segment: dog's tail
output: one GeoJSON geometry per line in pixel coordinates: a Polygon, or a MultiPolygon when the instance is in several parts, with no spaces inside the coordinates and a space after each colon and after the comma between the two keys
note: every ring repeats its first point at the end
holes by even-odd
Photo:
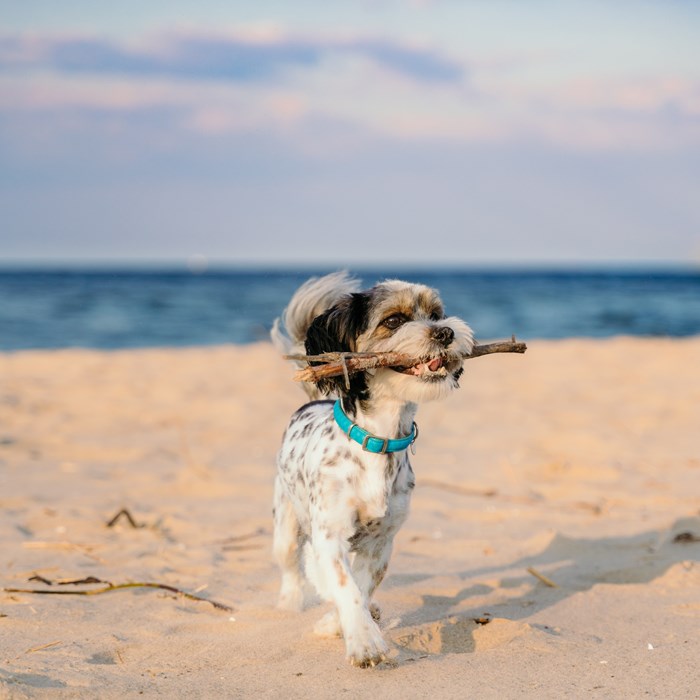
{"type": "MultiPolygon", "coordinates": [[[[345,296],[360,290],[359,281],[351,277],[347,271],[340,271],[321,277],[311,278],[296,291],[281,316],[274,321],[271,333],[271,338],[274,346],[283,355],[305,353],[305,341],[308,328],[315,318],[333,306],[345,296]]],[[[312,400],[321,395],[312,384],[304,383],[303,387],[312,400]]],[[[304,367],[305,363],[297,362],[297,366],[304,367]]]]}

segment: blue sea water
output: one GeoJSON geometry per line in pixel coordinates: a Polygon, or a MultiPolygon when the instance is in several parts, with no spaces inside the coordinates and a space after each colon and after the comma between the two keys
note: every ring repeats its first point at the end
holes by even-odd
{"type": "MultiPolygon", "coordinates": [[[[0,270],[0,350],[40,348],[87,347],[107,349],[153,346],[181,346],[255,342],[266,338],[274,318],[279,315],[295,289],[311,275],[323,274],[329,270],[211,270],[196,274],[188,270],[8,270],[0,270]]],[[[700,334],[700,270],[395,270],[387,269],[379,271],[353,271],[367,286],[390,276],[428,284],[440,290],[448,313],[466,319],[481,339],[507,338],[514,334],[521,339],[610,336],[619,334],[676,337],[700,334]]]]}

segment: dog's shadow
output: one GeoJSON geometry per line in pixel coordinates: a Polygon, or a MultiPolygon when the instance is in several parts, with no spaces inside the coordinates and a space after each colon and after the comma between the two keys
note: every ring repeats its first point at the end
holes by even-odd
{"type": "MultiPolygon", "coordinates": [[[[648,584],[677,564],[698,558],[700,547],[700,517],[678,519],[669,530],[651,530],[629,536],[594,539],[572,538],[557,534],[542,552],[519,559],[507,565],[464,571],[455,576],[471,583],[452,595],[423,594],[421,606],[402,615],[399,625],[390,630],[389,635],[399,651],[398,662],[415,659],[416,654],[453,653],[469,653],[475,651],[480,640],[479,647],[495,646],[523,633],[530,626],[520,621],[575,594],[589,590],[597,584],[648,584]],[[494,629],[485,635],[484,625],[495,625],[494,629]],[[545,582],[536,575],[546,572],[545,582]],[[475,599],[474,606],[469,605],[469,599],[475,599]]],[[[421,580],[427,581],[435,576],[435,570],[423,573],[389,576],[384,585],[388,588],[411,586],[421,580]]]]}

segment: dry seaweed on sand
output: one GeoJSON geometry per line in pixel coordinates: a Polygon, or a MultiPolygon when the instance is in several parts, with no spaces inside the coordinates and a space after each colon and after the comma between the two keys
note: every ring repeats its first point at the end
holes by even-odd
{"type": "Polygon", "coordinates": [[[79,595],[88,596],[101,594],[119,590],[138,588],[149,588],[160,589],[194,601],[208,603],[218,610],[233,612],[234,608],[225,604],[187,592],[171,585],[155,582],[129,582],[116,584],[93,577],[89,577],[85,579],[52,581],[43,577],[33,576],[29,580],[38,580],[49,586],[60,586],[94,584],[104,584],[103,587],[77,590],[55,589],[35,589],[7,588],[1,589],[7,593],[12,593],[46,595],[79,595]]]}

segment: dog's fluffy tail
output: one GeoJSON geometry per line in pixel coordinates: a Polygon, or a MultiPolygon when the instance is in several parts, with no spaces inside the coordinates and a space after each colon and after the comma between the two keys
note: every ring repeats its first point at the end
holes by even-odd
{"type": "MultiPolygon", "coordinates": [[[[340,271],[321,277],[311,278],[296,291],[280,318],[275,319],[271,332],[271,338],[274,346],[283,355],[305,353],[305,342],[307,331],[313,319],[332,307],[345,296],[359,290],[360,286],[358,281],[350,276],[347,271],[340,271]]],[[[314,385],[305,382],[303,386],[309,397],[314,399],[320,396],[314,385]]],[[[297,362],[301,368],[305,363],[297,362]]]]}

